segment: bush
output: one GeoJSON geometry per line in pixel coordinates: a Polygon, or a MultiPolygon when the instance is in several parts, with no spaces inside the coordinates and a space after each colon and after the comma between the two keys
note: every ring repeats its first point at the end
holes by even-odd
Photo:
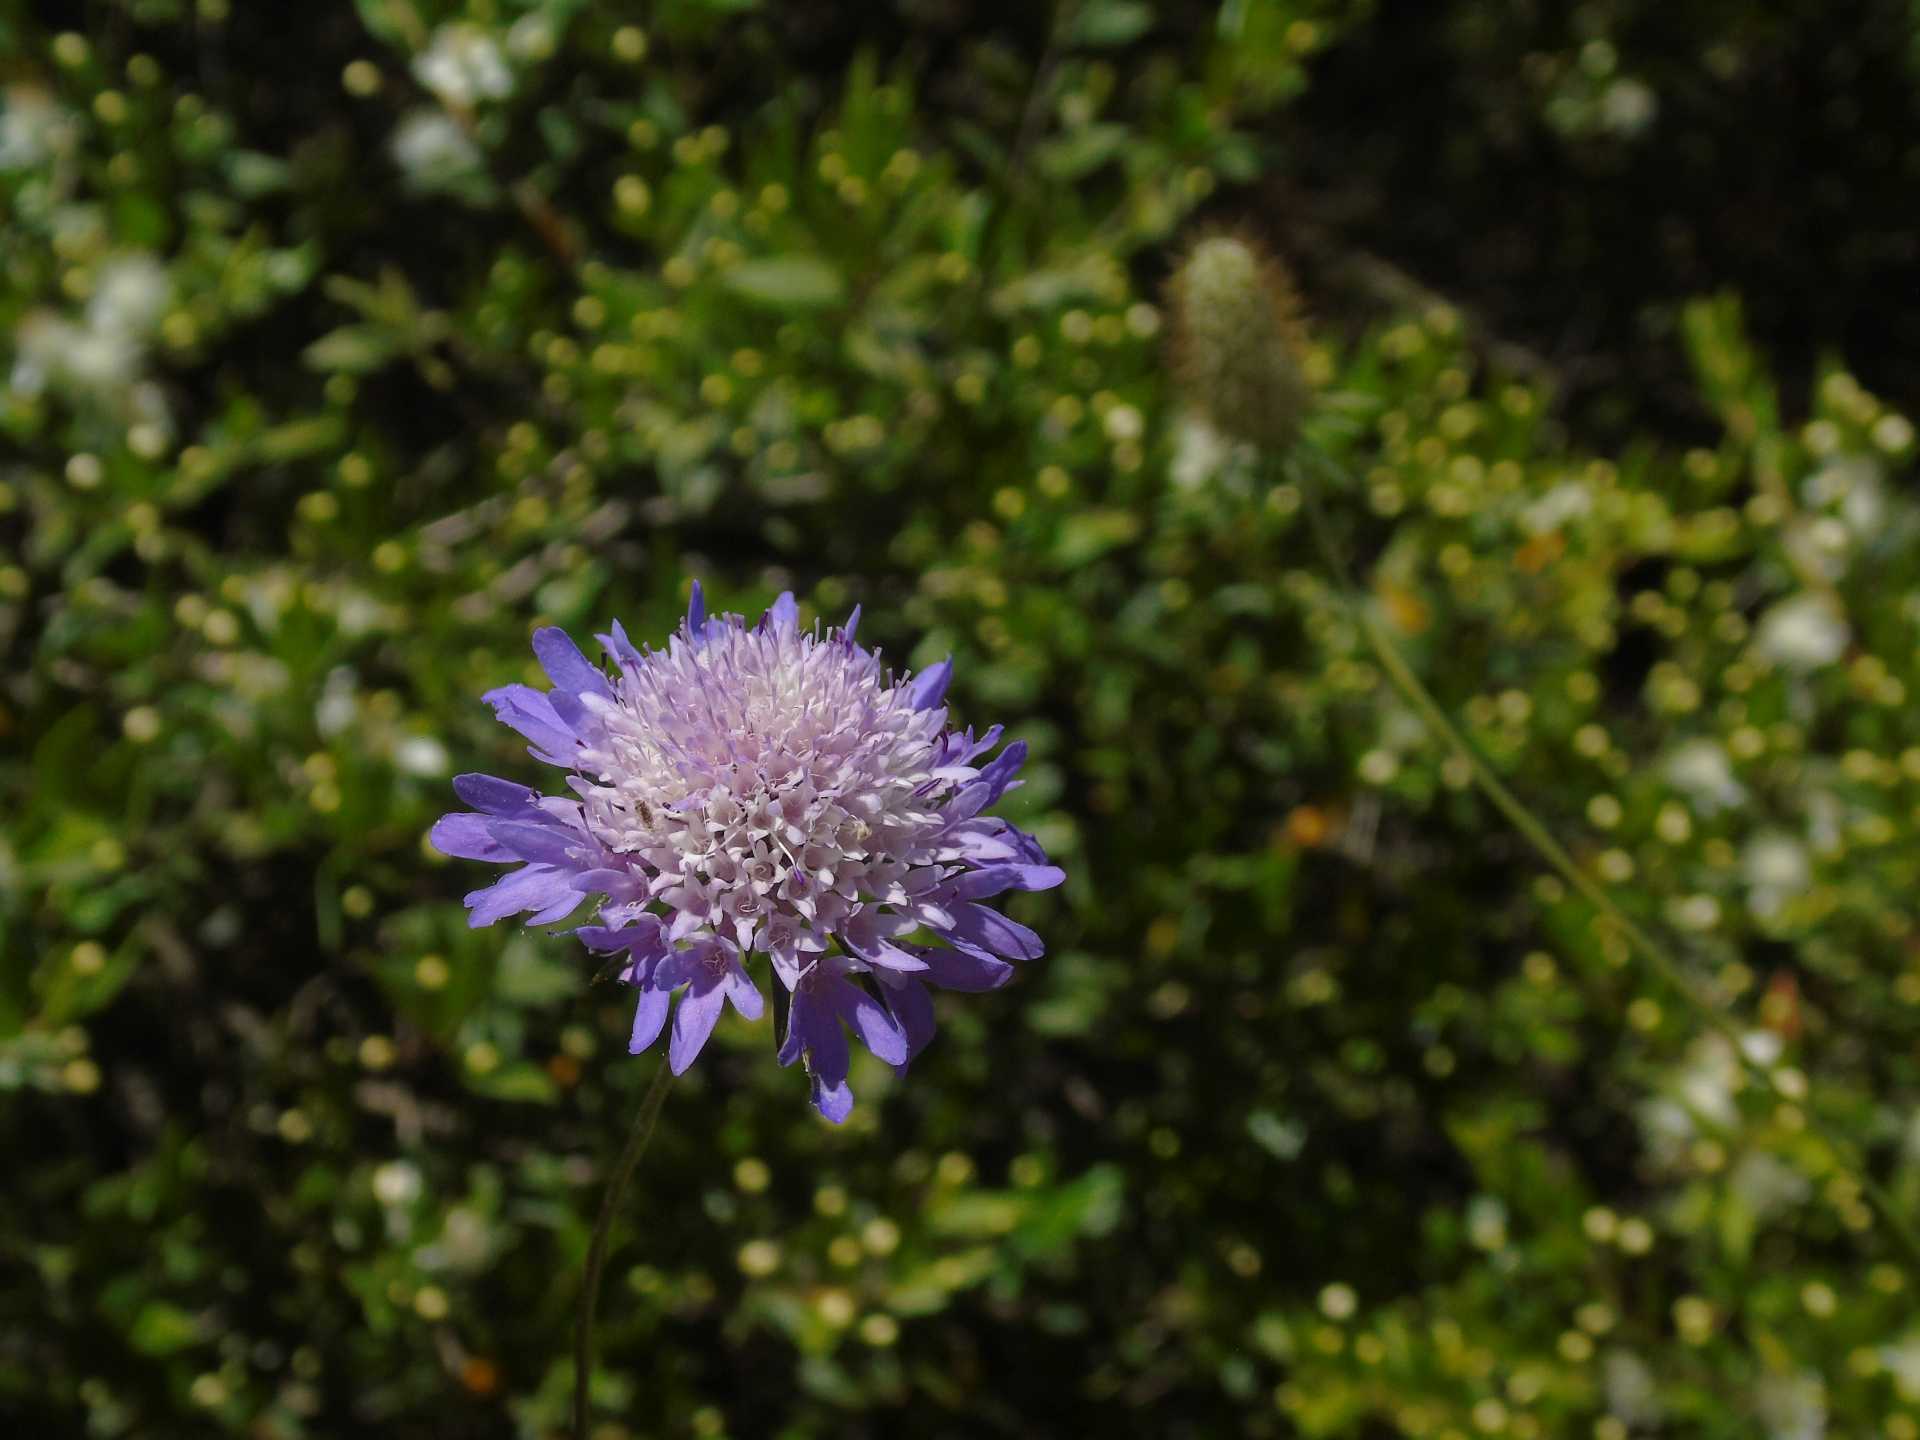
{"type": "MultiPolygon", "coordinates": [[[[617,1232],[594,1387],[611,1434],[1710,1435],[1920,1434],[1919,1274],[1861,1182],[1920,1208],[1920,954],[1914,932],[1920,514],[1910,496],[1914,426],[1819,346],[1847,330],[1872,267],[1828,279],[1813,245],[1786,271],[1840,318],[1783,354],[1779,385],[1715,273],[1682,305],[1647,266],[1586,257],[1672,328],[1600,335],[1583,358],[1538,343],[1572,302],[1526,263],[1509,305],[1453,263],[1491,223],[1480,193],[1419,213],[1442,297],[1366,249],[1379,224],[1273,206],[1338,189],[1302,157],[1338,156],[1347,182],[1391,201],[1434,113],[1359,111],[1363,58],[1474,50],[1510,7],[1453,0],[1429,29],[1354,0],[1080,4],[1006,18],[957,7],[385,0],[322,8],[115,0],[87,14],[0,0],[0,328],[0,646],[0,1118],[14,1176],[1,1200],[0,1409],[23,1434],[481,1436],[564,1432],[573,1298],[607,1163],[656,1062],[626,1057],[627,999],[564,934],[467,929],[459,896],[485,879],[424,843],[457,769],[540,779],[478,697],[533,670],[533,625],[665,635],[697,576],[723,608],[754,612],[781,589],[915,668],[954,652],[959,718],[1006,721],[1035,755],[1009,809],[1068,869],[1068,885],[1011,907],[1050,942],[1013,988],[955,1006],[905,1082],[866,1056],[852,1121],[820,1125],[762,1029],[731,1018],[675,1094],[617,1232]],[[1221,223],[1269,234],[1304,260],[1335,524],[1376,615],[1496,769],[1681,962],[1773,1090],[1745,1078],[1733,1044],[1530,851],[1388,683],[1302,519],[1307,486],[1198,422],[1168,382],[1161,284],[1183,235],[1221,223]]],[[[1559,136],[1515,168],[1629,223],[1623,191],[1584,166],[1648,175],[1607,87],[1617,72],[1728,127],[1762,98],[1703,96],[1701,46],[1775,54],[1772,7],[1719,4],[1684,25],[1602,5],[1475,129],[1447,129],[1461,164],[1513,133],[1559,136]]],[[[1791,32],[1861,58],[1888,30],[1876,16],[1791,32]]],[[[1662,179],[1673,206],[1711,206],[1686,173],[1662,179]]],[[[1865,372],[1906,383],[1897,352],[1873,348],[1865,372]]]]}

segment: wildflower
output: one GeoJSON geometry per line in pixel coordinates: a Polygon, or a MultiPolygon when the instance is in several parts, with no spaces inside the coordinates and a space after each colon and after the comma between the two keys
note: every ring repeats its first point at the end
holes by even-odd
{"type": "Polygon", "coordinates": [[[435,777],[444,775],[450,767],[449,758],[446,748],[438,739],[430,736],[413,736],[400,741],[394,748],[393,756],[395,767],[405,774],[424,777],[435,777]]]}
{"type": "Polygon", "coordinates": [[[1745,1154],[1729,1175],[1729,1188],[1756,1221],[1764,1222],[1804,1202],[1811,1193],[1811,1185],[1801,1174],[1766,1151],[1754,1150],[1745,1154]]]}
{"type": "Polygon", "coordinates": [[[170,301],[171,283],[166,269],[156,257],[144,252],[130,252],[113,257],[102,266],[86,311],[87,328],[93,333],[137,344],[148,339],[170,301]]]}
{"type": "Polygon", "coordinates": [[[69,116],[44,89],[28,85],[13,85],[0,92],[0,171],[22,171],[37,167],[69,148],[75,136],[75,128],[69,116]]]}
{"type": "Polygon", "coordinates": [[[1177,423],[1174,434],[1174,450],[1168,471],[1169,479],[1176,488],[1189,491],[1200,490],[1222,472],[1232,458],[1234,444],[1201,418],[1189,416],[1177,423]]]}
{"type": "Polygon", "coordinates": [[[1850,629],[1837,603],[1825,595],[1809,593],[1796,596],[1773,605],[1759,620],[1755,644],[1761,654],[1775,663],[1794,670],[1811,670],[1836,662],[1845,652],[1850,639],[1850,629]]]}
{"type": "Polygon", "coordinates": [[[450,187],[480,169],[480,152],[459,124],[442,111],[421,109],[408,113],[397,125],[390,142],[395,162],[413,185],[426,190],[450,187]]]}
{"type": "Polygon", "coordinates": [[[1665,762],[1666,778],[1675,788],[1687,794],[1703,813],[1710,814],[1717,810],[1735,808],[1745,804],[1747,792],[1735,777],[1728,755],[1718,742],[1709,738],[1696,738],[1685,742],[1675,749],[1665,762]]]}
{"type": "Polygon", "coordinates": [[[1688,1143],[1701,1136],[1724,1135],[1737,1131],[1743,1122],[1738,1096],[1746,1084],[1745,1065],[1767,1069],[1778,1063],[1785,1047],[1779,1032],[1754,1028],[1741,1034],[1737,1051],[1733,1043],[1718,1033],[1705,1034],[1693,1043],[1684,1062],[1669,1072],[1660,1088],[1662,1092],[1639,1107],[1642,1127],[1657,1166],[1668,1168],[1681,1164],[1688,1143]]]}
{"type": "Polygon", "coordinates": [[[1645,1360],[1631,1351],[1617,1348],[1608,1352],[1603,1360],[1602,1384],[1609,1413],[1627,1427],[1651,1428],[1658,1425],[1663,1415],[1655,1375],[1645,1360]]]}
{"type": "Polygon", "coordinates": [[[100,269],[81,325],[44,309],[23,316],[15,333],[15,363],[8,383],[17,394],[34,395],[53,389],[121,413],[126,420],[170,427],[164,399],[155,388],[140,381],[147,344],[171,296],[171,283],[163,263],[148,253],[130,252],[111,257],[100,269]]]}
{"type": "Polygon", "coordinates": [[[1843,524],[1860,540],[1872,540],[1881,534],[1887,521],[1888,500],[1882,468],[1871,456],[1847,455],[1831,461],[1806,479],[1802,487],[1806,503],[1813,508],[1836,510],[1843,524]]]}
{"type": "Polygon", "coordinates": [[[1902,1399],[1910,1403],[1920,1403],[1920,1331],[1911,1331],[1899,1343],[1882,1346],[1878,1352],[1878,1358],[1892,1377],[1897,1391],[1902,1399]]]}
{"type": "Polygon", "coordinates": [[[1468,1236],[1477,1248],[1495,1252],[1505,1247],[1509,1236],[1507,1207],[1498,1197],[1489,1195],[1476,1195],[1469,1201],[1466,1212],[1468,1236]]]}
{"type": "Polygon", "coordinates": [[[1216,235],[1197,242],[1169,281],[1172,319],[1170,358],[1178,381],[1193,405],[1224,435],[1280,451],[1291,447],[1314,396],[1302,364],[1303,332],[1297,317],[1298,302],[1286,268],[1243,239],[1216,235]]]}
{"type": "Polygon", "coordinates": [[[1783,832],[1768,831],[1750,839],[1741,853],[1741,869],[1749,891],[1749,909],[1762,919],[1774,917],[1788,903],[1804,894],[1812,882],[1811,861],[1805,846],[1796,838],[1783,832]]]}
{"type": "Polygon", "coordinates": [[[1634,137],[1646,132],[1658,115],[1659,103],[1657,94],[1642,81],[1629,77],[1623,77],[1608,85],[1601,95],[1599,105],[1599,120],[1603,128],[1625,137],[1634,137]]]}
{"type": "Polygon", "coordinates": [[[1569,481],[1556,486],[1526,508],[1521,517],[1521,525],[1530,535],[1544,535],[1560,531],[1572,522],[1583,519],[1592,512],[1593,496],[1587,486],[1577,481],[1569,481]]]}
{"type": "Polygon", "coordinates": [[[754,626],[735,614],[708,619],[697,584],[686,620],[664,650],[636,649],[617,622],[600,641],[616,669],[604,674],[557,628],[537,631],[533,646],[555,688],[505,687],[486,696],[500,718],[527,738],[534,758],[567,768],[575,798],[552,797],[484,774],[455,777],[455,790],[474,810],[441,819],[431,837],[444,853],[520,867],[466,899],[473,926],[529,911],[533,925],[563,921],[593,892],[606,897],[593,924],[576,931],[590,948],[621,956],[621,978],[639,990],[630,1051],[647,1050],[674,1020],[667,1058],[676,1074],[694,1061],[727,1004],[751,1020],[762,1013],[763,997],[747,968],[762,954],[790,1001],[777,1056],[783,1065],[805,1059],[815,1107],[837,1123],[852,1107],[846,1027],[880,1058],[902,1070],[933,1036],[930,987],[983,992],[1007,983],[1015,963],[1044,953],[1038,935],[978,902],[1006,891],[1051,888],[1063,878],[1031,836],[982,813],[1013,786],[1026,749],[1017,741],[986,762],[1003,731],[952,731],[943,702],[952,663],[896,677],[854,639],[858,615],[827,635],[800,629],[794,599],[784,594],[754,626]]]}
{"type": "Polygon", "coordinates": [[[154,410],[165,420],[165,399],[149,392],[138,381],[143,354],[141,344],[132,336],[115,330],[79,326],[52,312],[36,309],[22,318],[15,333],[15,361],[7,383],[15,393],[32,397],[50,390],[65,393],[70,398],[143,418],[154,410]]]}
{"type": "Polygon", "coordinates": [[[1770,1440],[1819,1440],[1826,1434],[1827,1420],[1826,1388],[1821,1376],[1811,1371],[1794,1374],[1769,1374],[1762,1376],[1754,1387],[1753,1404],[1756,1417],[1770,1440]]]}
{"type": "Polygon", "coordinates": [[[444,103],[467,109],[479,100],[505,98],[512,92],[513,76],[493,39],[481,27],[466,23],[450,23],[437,28],[427,49],[414,60],[414,77],[444,103]]]}
{"type": "Polygon", "coordinates": [[[68,374],[67,359],[80,338],[79,328],[48,310],[29,311],[18,323],[14,336],[15,360],[9,383],[16,393],[29,396],[38,395],[54,384],[66,382],[68,374]]]}
{"type": "Polygon", "coordinates": [[[423,1190],[423,1179],[418,1168],[405,1160],[394,1160],[382,1164],[373,1171],[372,1184],[375,1195],[383,1205],[391,1207],[405,1207],[418,1199],[423,1190]]]}

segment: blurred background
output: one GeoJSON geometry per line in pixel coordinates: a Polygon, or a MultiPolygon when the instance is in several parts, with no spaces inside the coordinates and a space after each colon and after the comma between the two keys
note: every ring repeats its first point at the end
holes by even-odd
{"type": "Polygon", "coordinates": [[[424,844],[458,770],[550,783],[478,696],[531,670],[533,625],[664,634],[697,576],[720,608],[755,612],[782,588],[913,666],[955,652],[957,718],[1008,724],[1036,756],[1007,810],[1068,867],[1068,885],[1013,906],[1052,949],[1008,990],[944,1003],[940,1038],[903,1083],[863,1053],[852,1122],[824,1125],[760,1028],[730,1018],[672,1098],[612,1253],[601,1338],[602,1440],[647,1436],[1879,1437],[1920,1440],[1920,1275],[1834,1154],[1838,1135],[1909,1214],[1920,1209],[1919,515],[1912,488],[1920,372],[1920,10],[1906,0],[1589,0],[759,4],[752,0],[365,0],[285,7],[234,0],[0,1],[0,1223],[0,1415],[22,1436],[547,1437],[563,1433],[573,1296],[606,1166],[656,1060],[626,1057],[627,1000],[566,935],[467,929],[459,897],[489,877],[424,844]],[[1212,225],[1262,237],[1299,271],[1347,485],[1334,509],[1376,606],[1434,690],[1589,869],[1676,944],[1773,1089],[1538,865],[1382,680],[1305,537],[1299,494],[1186,413],[1165,374],[1162,284],[1186,239],[1212,225]]]}

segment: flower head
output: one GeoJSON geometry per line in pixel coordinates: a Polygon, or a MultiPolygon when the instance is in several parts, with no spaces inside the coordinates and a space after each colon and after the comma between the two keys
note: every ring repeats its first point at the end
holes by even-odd
{"type": "Polygon", "coordinates": [[[1754,642],[1756,650],[1767,659],[1792,671],[1810,671],[1834,663],[1844,656],[1850,641],[1850,629],[1839,605],[1831,597],[1820,593],[1803,593],[1770,606],[1757,623],[1754,642]]]}
{"type": "Polygon", "coordinates": [[[478,25],[456,21],[437,28],[428,47],[414,59],[414,78],[445,103],[465,108],[483,100],[503,99],[512,93],[513,76],[492,37],[478,25]]]}
{"type": "Polygon", "coordinates": [[[1230,234],[1199,239],[1172,275],[1168,287],[1172,319],[1170,353],[1174,374],[1191,403],[1224,435],[1280,452],[1291,446],[1314,399],[1301,359],[1304,342],[1296,293],[1286,268],[1248,241],[1230,234]]]}
{"type": "Polygon", "coordinates": [[[982,813],[1012,787],[1026,747],[1014,741],[988,761],[1002,730],[954,732],[943,704],[952,664],[896,677],[854,639],[859,613],[830,633],[801,630],[793,596],[784,594],[755,625],[734,614],[708,618],[697,583],[686,621],[663,649],[635,648],[617,622],[601,641],[614,673],[592,665],[561,629],[541,629],[532,642],[553,689],[511,685],[486,696],[502,720],[530,740],[534,758],[567,768],[572,798],[550,796],[486,775],[456,776],[455,792],[474,809],[442,818],[431,837],[444,853],[520,867],[466,899],[475,926],[530,910],[535,925],[565,920],[590,893],[606,897],[593,924],[577,930],[588,947],[620,956],[621,977],[639,991],[630,1050],[645,1051],[673,1021],[668,1060],[677,1074],[697,1056],[727,1003],[751,1020],[762,1014],[763,997],[751,973],[762,955],[789,998],[779,1061],[805,1060],[817,1108],[837,1122],[851,1110],[845,1026],[881,1059],[903,1069],[934,1033],[928,987],[993,990],[1044,949],[1034,932],[978,902],[1006,891],[1050,888],[1063,878],[1031,836],[982,813]]]}
{"type": "Polygon", "coordinates": [[[460,182],[479,173],[481,157],[479,149],[460,124],[442,110],[424,108],[413,111],[401,119],[390,140],[392,156],[410,184],[422,190],[456,189],[460,182]]]}
{"type": "Polygon", "coordinates": [[[71,117],[46,90],[32,84],[13,84],[0,91],[0,171],[31,170],[70,148],[78,133],[71,117]]]}
{"type": "Polygon", "coordinates": [[[119,337],[135,345],[144,342],[156,328],[171,298],[171,280],[165,267],[152,254],[137,251],[118,255],[105,263],[98,274],[86,314],[88,329],[98,334],[119,337]]]}

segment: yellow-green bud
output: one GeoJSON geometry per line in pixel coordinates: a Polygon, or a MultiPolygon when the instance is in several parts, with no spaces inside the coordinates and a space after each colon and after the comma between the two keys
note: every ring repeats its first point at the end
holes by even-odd
{"type": "Polygon", "coordinates": [[[1301,360],[1305,340],[1292,279],[1283,265],[1243,238],[1219,234],[1196,242],[1169,281],[1171,325],[1170,358],[1175,378],[1186,397],[1222,434],[1278,452],[1291,448],[1314,397],[1301,360]]]}

